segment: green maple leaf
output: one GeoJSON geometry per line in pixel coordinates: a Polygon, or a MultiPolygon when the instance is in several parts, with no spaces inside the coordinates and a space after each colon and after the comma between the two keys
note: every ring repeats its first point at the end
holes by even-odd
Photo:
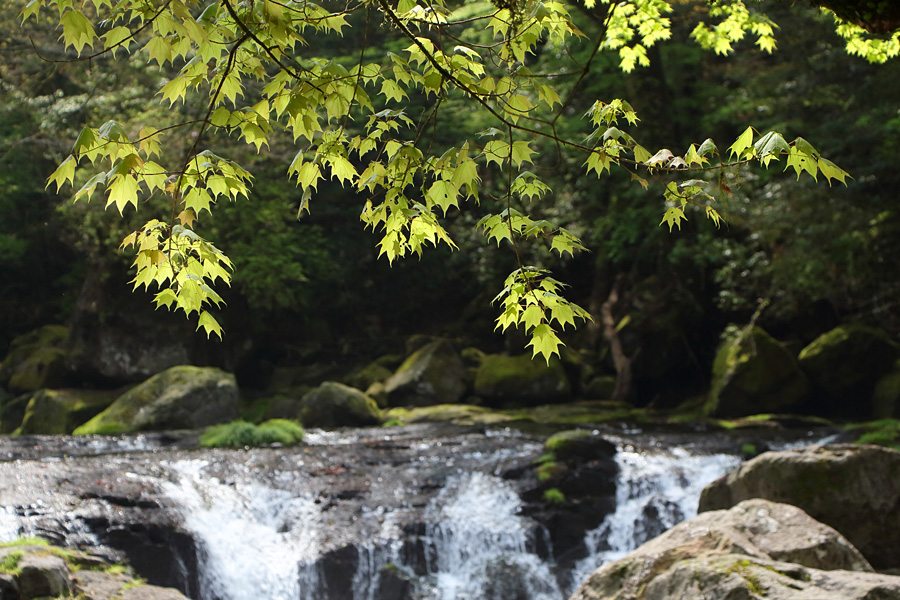
{"type": "Polygon", "coordinates": [[[531,346],[533,350],[533,358],[539,354],[543,356],[549,365],[550,358],[555,354],[559,356],[559,347],[562,343],[552,328],[547,323],[542,323],[535,328],[531,334],[531,340],[527,346],[531,346]]]}

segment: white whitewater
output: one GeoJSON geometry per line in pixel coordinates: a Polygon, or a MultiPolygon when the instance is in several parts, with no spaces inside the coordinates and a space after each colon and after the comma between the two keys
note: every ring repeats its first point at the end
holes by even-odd
{"type": "MultiPolygon", "coordinates": [[[[204,550],[200,584],[202,597],[198,600],[295,600],[302,598],[300,562],[316,557],[319,528],[315,526],[319,511],[311,498],[296,498],[281,490],[273,489],[252,481],[236,481],[227,485],[203,473],[207,463],[201,460],[186,460],[166,464],[179,477],[176,482],[162,482],[165,493],[181,507],[185,517],[184,526],[196,535],[204,550]]],[[[313,587],[316,583],[305,573],[305,583],[313,587]]]]}
{"type": "Polygon", "coordinates": [[[685,448],[675,447],[662,451],[637,450],[629,446],[620,446],[616,455],[619,471],[616,490],[616,509],[595,529],[586,534],[585,542],[590,555],[577,565],[569,581],[572,590],[599,566],[623,557],[642,544],[682,521],[696,516],[700,494],[705,486],[738,466],[741,461],[740,457],[727,454],[693,455],[685,448]]]}
{"type": "Polygon", "coordinates": [[[466,600],[480,598],[526,598],[530,600],[557,600],[562,594],[550,569],[535,553],[529,525],[520,515],[521,501],[513,489],[500,478],[476,472],[452,479],[426,510],[428,524],[424,541],[427,569],[433,586],[430,597],[439,600],[466,600]]]}
{"type": "MultiPolygon", "coordinates": [[[[369,545],[358,546],[358,568],[352,575],[352,600],[378,600],[379,582],[387,567],[416,582],[415,597],[424,600],[564,600],[571,590],[561,589],[553,572],[553,564],[541,559],[535,551],[539,527],[520,515],[521,499],[504,479],[478,471],[449,476],[441,492],[424,509],[425,532],[421,539],[426,573],[416,577],[412,565],[403,564],[399,529],[391,514],[377,508],[359,518],[377,517],[383,525],[369,545]]],[[[312,498],[299,498],[253,481],[249,473],[225,484],[204,473],[206,461],[184,460],[166,465],[177,475],[175,482],[162,482],[167,495],[183,509],[186,528],[193,532],[204,550],[201,569],[202,600],[319,600],[329,597],[321,587],[315,563],[319,539],[327,526],[312,498]]],[[[591,555],[579,563],[567,579],[571,589],[602,564],[617,559],[682,520],[694,516],[702,487],[738,465],[741,458],[723,454],[694,456],[682,448],[650,452],[621,446],[616,457],[619,468],[616,511],[584,538],[591,555]]]]}

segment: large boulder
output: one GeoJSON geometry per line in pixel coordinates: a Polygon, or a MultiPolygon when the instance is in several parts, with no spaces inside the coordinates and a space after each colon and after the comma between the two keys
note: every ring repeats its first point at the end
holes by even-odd
{"type": "Polygon", "coordinates": [[[754,326],[743,330],[737,338],[724,342],[718,351],[714,361],[709,402],[706,407],[706,412],[721,417],[730,418],[772,412],[788,412],[800,406],[809,392],[809,383],[794,358],[786,348],[762,329],[754,326]]]}
{"type": "Polygon", "coordinates": [[[51,390],[43,389],[32,394],[28,400],[19,430],[20,434],[70,434],[79,426],[109,407],[115,399],[115,392],[71,389],[61,390],[51,390]]]}
{"type": "Polygon", "coordinates": [[[452,404],[461,401],[468,388],[468,372],[459,355],[449,341],[437,340],[426,344],[411,354],[384,383],[389,406],[427,406],[439,404],[452,404]]]}
{"type": "Polygon", "coordinates": [[[766,453],[742,464],[739,468],[707,486],[701,494],[699,510],[704,511],[728,508],[748,498],[760,498],[791,504],[801,508],[814,518],[839,530],[878,569],[900,568],[900,452],[878,446],[838,444],[766,453]]]}
{"type": "Polygon", "coordinates": [[[474,394],[490,405],[501,406],[531,405],[548,403],[569,398],[572,393],[572,387],[561,361],[555,358],[551,359],[548,363],[542,359],[523,354],[518,356],[486,355],[475,373],[474,394]]]}
{"type": "Polygon", "coordinates": [[[187,366],[178,366],[159,373],[120,396],[106,410],[75,430],[74,434],[114,434],[141,431],[183,429],[195,429],[236,419],[238,415],[239,397],[237,385],[233,375],[215,368],[187,366]]]}
{"type": "Polygon", "coordinates": [[[380,412],[374,400],[355,388],[336,382],[324,382],[323,384],[304,395],[299,404],[296,416],[304,426],[328,429],[378,425],[381,421],[380,412]]]}
{"type": "Polygon", "coordinates": [[[878,380],[892,370],[900,354],[900,347],[879,329],[856,325],[843,325],[823,334],[802,350],[798,357],[799,366],[809,377],[820,396],[822,405],[830,415],[857,418],[869,418],[873,416],[872,394],[878,380]]]}
{"type": "MultiPolygon", "coordinates": [[[[900,578],[876,575],[863,557],[835,530],[814,520],[798,508],[761,499],[744,501],[731,509],[704,513],[680,524],[643,545],[626,557],[603,566],[592,574],[572,596],[572,600],[682,600],[690,598],[711,598],[732,600],[757,598],[860,599],[872,589],[882,588],[900,592],[900,578]],[[770,571],[765,577],[754,577],[760,569],[770,571]],[[832,594],[832,587],[848,594],[843,596],[832,594]]],[[[885,598],[900,598],[888,594],[885,598]]]]}
{"type": "Polygon", "coordinates": [[[31,392],[42,388],[63,386],[70,381],[71,375],[66,366],[67,352],[65,346],[69,337],[69,328],[57,325],[47,325],[13,340],[7,355],[0,364],[0,387],[5,387],[14,392],[31,392]]]}
{"type": "Polygon", "coordinates": [[[640,597],[645,600],[674,600],[697,599],[737,600],[900,600],[900,577],[863,572],[818,570],[799,566],[795,564],[735,554],[724,554],[685,560],[677,563],[650,582],[640,597]]]}

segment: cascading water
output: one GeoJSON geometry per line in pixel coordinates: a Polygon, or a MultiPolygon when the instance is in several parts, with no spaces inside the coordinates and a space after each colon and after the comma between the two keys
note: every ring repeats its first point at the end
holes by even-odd
{"type": "Polygon", "coordinates": [[[577,564],[570,580],[572,590],[599,566],[618,559],[680,522],[696,516],[699,497],[704,487],[740,464],[740,457],[728,454],[693,455],[683,447],[676,447],[663,451],[638,450],[628,445],[621,445],[616,455],[619,472],[616,491],[616,508],[600,526],[586,534],[585,543],[590,555],[577,564]]]}
{"type": "Polygon", "coordinates": [[[184,460],[166,465],[179,477],[176,482],[162,481],[162,490],[183,509],[185,527],[196,534],[203,544],[203,569],[200,577],[202,600],[293,600],[303,598],[298,567],[300,561],[313,559],[317,553],[317,540],[320,530],[314,524],[319,512],[312,499],[294,497],[285,491],[274,489],[252,481],[235,481],[231,486],[205,474],[206,461],[184,460]]]}
{"type": "Polygon", "coordinates": [[[521,598],[531,600],[556,600],[562,596],[550,568],[536,555],[532,530],[520,515],[521,499],[504,480],[481,473],[472,473],[451,480],[426,510],[427,530],[423,539],[428,575],[433,584],[433,597],[442,600],[463,600],[475,598],[521,598]]]}
{"type": "MultiPolygon", "coordinates": [[[[539,500],[544,488],[536,479],[535,461],[544,453],[544,437],[515,430],[413,425],[399,428],[308,434],[307,444],[291,448],[269,448],[238,451],[162,447],[167,438],[149,438],[150,450],[111,442],[108,451],[64,438],[42,441],[50,455],[14,438],[0,464],[0,541],[23,535],[46,535],[58,543],[97,548],[101,554],[179,571],[168,581],[202,600],[563,600],[595,567],[620,557],[681,520],[694,516],[701,488],[740,463],[736,455],[716,453],[742,445],[728,436],[708,437],[686,432],[645,434],[638,431],[606,430],[596,453],[573,473],[584,477],[574,493],[594,493],[555,507],[539,500]],[[595,519],[578,521],[587,505],[595,519]],[[601,524],[579,539],[605,515],[601,524]]],[[[811,431],[804,443],[817,441],[811,431]]]]}
{"type": "MultiPolygon", "coordinates": [[[[202,600],[327,600],[347,597],[353,600],[382,600],[384,574],[393,572],[412,586],[405,597],[428,600],[561,600],[597,566],[620,557],[678,522],[695,514],[699,493],[705,485],[739,464],[741,458],[727,454],[693,455],[684,448],[648,451],[621,444],[615,458],[619,468],[615,512],[584,538],[590,555],[561,577],[551,558],[542,558],[536,548],[549,545],[538,523],[521,515],[523,503],[511,484],[492,473],[455,468],[440,484],[442,489],[419,509],[415,519],[425,523],[412,556],[400,522],[414,507],[392,511],[382,506],[364,508],[353,520],[372,523],[370,538],[357,542],[351,570],[343,574],[346,591],[331,590],[318,560],[323,552],[320,542],[331,534],[322,506],[294,480],[292,493],[261,484],[252,473],[233,472],[225,483],[205,472],[208,463],[196,460],[178,461],[168,465],[176,480],[162,483],[165,494],[182,508],[185,527],[193,532],[202,548],[202,600]]],[[[484,465],[490,465],[494,456],[478,456],[484,465]]]]}

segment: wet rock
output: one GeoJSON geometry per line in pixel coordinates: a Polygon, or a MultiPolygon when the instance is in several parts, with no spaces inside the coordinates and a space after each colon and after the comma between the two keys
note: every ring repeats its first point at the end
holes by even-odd
{"type": "Polygon", "coordinates": [[[19,600],[20,596],[18,585],[15,576],[12,574],[4,573],[0,573],[0,600],[19,600]]]}
{"type": "Polygon", "coordinates": [[[115,392],[84,390],[46,390],[39,390],[29,398],[20,427],[20,434],[69,434],[76,428],[98,414],[111,405],[115,398],[115,392]]]}
{"type": "Polygon", "coordinates": [[[821,397],[829,416],[868,418],[873,416],[871,396],[878,380],[892,370],[900,354],[900,347],[879,329],[855,325],[843,325],[823,334],[800,352],[798,359],[799,365],[809,377],[821,397]]]}
{"type": "Polygon", "coordinates": [[[872,416],[877,419],[896,417],[900,417],[900,370],[882,376],[876,383],[872,396],[872,416]]]}
{"type": "Polygon", "coordinates": [[[763,498],[800,507],[812,517],[840,531],[869,561],[877,570],[900,568],[900,452],[878,446],[837,444],[776,452],[768,452],[742,464],[739,468],[709,485],[701,494],[699,510],[704,511],[728,508],[748,498],[763,498]]]}
{"type": "Polygon", "coordinates": [[[49,555],[26,554],[19,563],[19,572],[17,577],[19,590],[22,597],[27,598],[52,597],[61,596],[68,593],[71,585],[70,574],[64,559],[57,556],[49,555]]]}
{"type": "Polygon", "coordinates": [[[714,362],[709,401],[705,408],[706,413],[721,417],[730,418],[770,412],[790,412],[799,407],[806,398],[809,391],[809,383],[792,355],[777,341],[758,326],[743,330],[736,339],[727,341],[719,348],[714,362]]]}
{"type": "Polygon", "coordinates": [[[534,359],[529,355],[525,354],[520,356],[491,355],[485,356],[475,374],[474,393],[491,405],[498,406],[533,405],[553,402],[571,397],[572,387],[561,361],[555,358],[548,363],[542,359],[534,359]]]}
{"type": "Polygon", "coordinates": [[[389,406],[428,406],[438,404],[450,404],[458,402],[463,398],[468,388],[468,372],[459,355],[449,341],[437,340],[424,345],[410,355],[384,384],[389,406]]]}
{"type": "MultiPolygon", "coordinates": [[[[837,531],[814,520],[797,507],[754,498],[725,511],[707,512],[677,525],[660,536],[646,543],[624,558],[603,566],[592,574],[572,596],[572,600],[682,600],[686,598],[749,599],[760,596],[768,598],[839,598],[831,595],[817,596],[818,589],[829,590],[832,585],[828,572],[837,569],[856,569],[865,573],[853,573],[854,581],[861,575],[864,583],[859,586],[869,590],[891,579],[891,585],[900,584],[900,578],[883,578],[872,573],[869,564],[837,531]],[[777,566],[770,576],[774,579],[753,587],[754,578],[740,576],[740,569],[752,569],[752,565],[777,566]],[[789,587],[778,577],[786,577],[794,582],[793,591],[808,590],[808,595],[785,595],[789,587]],[[714,569],[704,565],[714,565],[719,569],[717,577],[714,569]],[[732,582],[731,573],[738,573],[732,582]]],[[[848,577],[837,574],[834,586],[841,587],[848,577]]]]}
{"type": "Polygon", "coordinates": [[[76,430],[75,434],[112,434],[143,431],[174,429],[195,429],[236,419],[238,415],[238,391],[234,376],[218,369],[188,366],[180,366],[171,368],[154,376],[117,398],[111,406],[76,430]]]}
{"type": "Polygon", "coordinates": [[[304,426],[330,429],[345,427],[377,425],[381,422],[380,412],[374,400],[355,388],[337,382],[326,382],[304,395],[299,404],[296,416],[304,426]]]}
{"type": "Polygon", "coordinates": [[[50,387],[61,387],[71,382],[71,375],[66,365],[67,354],[66,345],[69,335],[69,328],[57,325],[47,325],[15,339],[11,342],[8,355],[0,362],[0,387],[5,387],[14,392],[28,392],[50,387]]]}

